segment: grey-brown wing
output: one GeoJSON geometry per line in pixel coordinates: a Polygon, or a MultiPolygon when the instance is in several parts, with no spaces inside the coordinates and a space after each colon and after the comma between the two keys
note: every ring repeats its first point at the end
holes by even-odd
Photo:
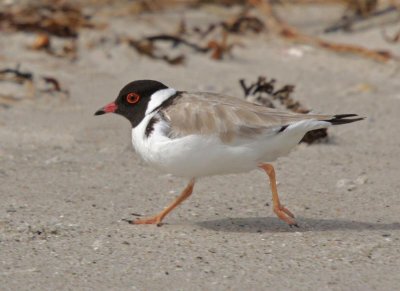
{"type": "Polygon", "coordinates": [[[228,143],[238,137],[246,137],[278,131],[282,127],[297,121],[309,119],[314,119],[325,120],[333,117],[330,115],[314,115],[298,114],[276,110],[235,98],[217,94],[200,92],[190,93],[182,92],[180,96],[175,101],[173,105],[163,110],[163,114],[169,121],[171,126],[169,135],[173,138],[190,134],[213,135],[218,135],[224,143],[228,143]]]}

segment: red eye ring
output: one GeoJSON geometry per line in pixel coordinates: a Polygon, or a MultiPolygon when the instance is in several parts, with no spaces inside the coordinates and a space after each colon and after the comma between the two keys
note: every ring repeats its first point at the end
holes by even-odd
{"type": "Polygon", "coordinates": [[[135,104],[136,103],[140,100],[140,96],[136,93],[129,93],[126,97],[127,102],[131,104],[135,104]]]}

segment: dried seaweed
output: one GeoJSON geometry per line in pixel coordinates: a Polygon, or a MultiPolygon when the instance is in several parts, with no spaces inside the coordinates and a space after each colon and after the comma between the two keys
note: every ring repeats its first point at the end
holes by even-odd
{"type": "Polygon", "coordinates": [[[217,28],[220,23],[216,24],[217,23],[212,23],[207,26],[207,27],[203,29],[197,26],[193,27],[193,32],[197,34],[202,38],[204,38],[206,37],[217,28]]]}
{"type": "Polygon", "coordinates": [[[324,29],[324,33],[329,33],[336,32],[342,30],[347,31],[351,31],[354,25],[358,23],[370,21],[379,17],[385,16],[388,14],[393,14],[397,13],[397,8],[394,6],[390,6],[379,10],[375,10],[376,6],[372,11],[371,8],[366,7],[364,11],[357,8],[353,15],[345,15],[336,23],[324,29]]]}
{"type": "Polygon", "coordinates": [[[161,42],[171,43],[171,49],[175,49],[185,47],[190,49],[197,53],[205,54],[209,54],[212,59],[217,60],[221,60],[227,55],[232,55],[232,49],[241,43],[228,41],[230,34],[242,34],[249,31],[256,33],[262,32],[265,28],[263,21],[254,16],[247,15],[248,9],[248,5],[238,15],[229,20],[209,24],[204,27],[200,27],[196,26],[189,28],[183,19],[179,22],[177,28],[174,33],[163,33],[149,36],[138,39],[134,39],[130,37],[123,37],[119,40],[124,40],[140,54],[144,55],[153,59],[162,60],[173,65],[183,64],[186,57],[184,52],[173,58],[170,52],[166,52],[165,49],[158,45],[161,42]],[[211,32],[214,35],[210,36],[211,32]]]}
{"type": "MultiPolygon", "coordinates": [[[[232,44],[228,45],[224,41],[229,33],[239,34],[243,34],[249,31],[256,33],[267,30],[289,40],[317,46],[338,53],[344,53],[353,54],[383,62],[390,60],[400,60],[388,50],[373,50],[357,45],[353,45],[336,43],[302,33],[279,18],[274,12],[272,8],[272,0],[247,0],[248,3],[257,8],[266,16],[265,20],[249,15],[249,6],[244,6],[244,10],[231,20],[213,23],[204,28],[198,27],[193,27],[192,32],[204,39],[216,31],[222,31],[223,38],[221,42],[215,39],[209,40],[207,47],[213,50],[212,59],[221,59],[224,53],[230,53],[233,46],[232,44]]],[[[344,1],[348,6],[348,10],[354,14],[354,18],[347,18],[351,22],[357,22],[363,19],[377,17],[394,11],[398,8],[391,6],[382,10],[377,10],[377,0],[363,0],[361,1],[344,1]]],[[[188,34],[190,30],[186,28],[186,23],[181,22],[178,31],[183,34],[188,34]]],[[[333,29],[339,29],[336,25],[333,29]]]]}
{"type": "MultiPolygon", "coordinates": [[[[27,92],[27,95],[32,95],[33,87],[33,73],[26,71],[20,71],[20,66],[19,64],[14,68],[7,68],[0,70],[0,81],[16,83],[20,85],[26,85],[25,88],[28,88],[29,92],[27,92]]],[[[0,106],[7,108],[21,100],[21,99],[9,94],[0,93],[0,106]]]]}
{"type": "MultiPolygon", "coordinates": [[[[400,60],[388,50],[375,50],[366,48],[362,46],[337,43],[329,41],[313,36],[305,34],[285,22],[274,13],[272,6],[277,1],[267,0],[249,0],[240,4],[245,4],[242,11],[232,19],[209,24],[207,27],[200,27],[196,26],[191,29],[188,29],[185,22],[181,20],[178,29],[179,42],[174,42],[176,47],[180,44],[190,43],[194,45],[194,41],[189,41],[182,35],[189,36],[193,33],[201,39],[205,39],[213,33],[219,33],[222,37],[220,41],[216,37],[209,39],[206,46],[199,44],[198,47],[204,49],[205,52],[208,47],[212,52],[211,57],[214,59],[222,59],[224,54],[229,54],[235,44],[227,44],[226,39],[229,34],[243,34],[250,31],[256,33],[266,30],[292,41],[299,42],[316,46],[338,53],[344,53],[357,55],[378,61],[383,62],[390,60],[400,60]],[[255,16],[249,15],[250,7],[255,7],[266,16],[265,20],[255,16]]],[[[357,1],[346,0],[332,1],[337,3],[341,2],[347,4],[347,11],[350,11],[354,16],[347,18],[347,24],[342,24],[338,27],[349,27],[350,24],[364,19],[377,17],[396,10],[396,6],[392,5],[382,10],[377,10],[377,0],[359,0],[357,1]]],[[[290,1],[295,3],[302,2],[313,2],[311,1],[290,1]]],[[[203,1],[197,1],[197,4],[203,4],[203,1]]],[[[325,3],[328,1],[320,1],[320,3],[325,3]]],[[[334,30],[339,28],[335,26],[334,30]]],[[[215,4],[219,3],[211,1],[215,4]]]]}
{"type": "MultiPolygon", "coordinates": [[[[284,85],[281,89],[275,90],[276,79],[267,80],[265,76],[260,76],[256,81],[247,86],[244,79],[239,80],[240,85],[243,90],[245,99],[252,101],[270,108],[275,108],[279,105],[284,107],[288,110],[298,113],[302,113],[304,114],[310,112],[310,110],[304,107],[299,101],[295,101],[291,96],[295,87],[292,85],[284,85]]],[[[309,131],[301,141],[310,144],[320,140],[323,138],[327,137],[327,128],[309,131]]]]}
{"type": "Polygon", "coordinates": [[[27,71],[23,72],[24,71],[20,71],[20,66],[19,64],[14,68],[8,68],[0,70],[0,81],[10,81],[15,82],[21,84],[27,81],[32,81],[33,77],[32,73],[27,71]]]}
{"type": "Polygon", "coordinates": [[[274,12],[272,8],[271,1],[255,0],[248,0],[252,5],[257,8],[266,16],[265,23],[267,28],[280,36],[292,41],[318,46],[337,53],[348,53],[357,55],[381,62],[386,62],[390,60],[399,60],[399,58],[386,50],[373,50],[361,46],[336,43],[324,40],[320,38],[302,33],[279,18],[274,12]]]}
{"type": "Polygon", "coordinates": [[[124,40],[139,53],[154,59],[162,60],[172,65],[176,65],[183,64],[185,60],[185,55],[179,54],[178,56],[172,57],[166,53],[161,51],[161,49],[156,45],[161,42],[167,42],[171,43],[171,48],[175,49],[180,46],[184,46],[191,49],[196,52],[204,54],[212,51],[211,58],[218,60],[222,59],[225,54],[230,54],[235,44],[228,44],[227,39],[227,33],[223,33],[221,41],[214,39],[209,41],[206,46],[188,40],[182,36],[179,36],[167,34],[162,34],[144,37],[144,38],[137,40],[127,37],[121,39],[124,40]]]}
{"type": "Polygon", "coordinates": [[[61,88],[59,81],[53,77],[43,77],[43,80],[47,83],[48,83],[52,85],[54,91],[60,92],[62,91],[61,88]]]}
{"type": "MultiPolygon", "coordinates": [[[[16,83],[25,87],[29,91],[24,94],[24,96],[34,96],[35,92],[50,93],[50,94],[57,93],[62,93],[63,96],[69,96],[69,91],[62,88],[59,81],[55,77],[45,76],[34,77],[34,74],[28,71],[24,71],[20,70],[20,65],[17,65],[16,68],[7,68],[0,70],[0,81],[11,82],[16,83]],[[49,85],[51,87],[44,87],[40,84],[41,80],[45,85],[49,85]]],[[[22,100],[24,98],[17,98],[11,95],[0,94],[0,106],[7,107],[17,102],[22,100]]]]}
{"type": "Polygon", "coordinates": [[[192,49],[197,52],[205,53],[209,51],[210,49],[211,48],[201,46],[191,42],[181,37],[165,34],[160,34],[162,35],[149,36],[144,39],[152,43],[160,41],[163,41],[172,42],[172,47],[177,47],[180,45],[184,45],[192,49]]]}
{"type": "Polygon", "coordinates": [[[231,55],[231,52],[235,44],[231,43],[229,45],[227,41],[228,33],[224,32],[222,36],[222,40],[221,41],[213,40],[209,41],[207,47],[212,50],[212,53],[211,58],[216,60],[220,60],[223,59],[224,55],[228,54],[231,55]]]}
{"type": "Polygon", "coordinates": [[[265,30],[265,25],[263,21],[258,18],[254,16],[249,16],[241,12],[239,15],[230,20],[214,23],[210,24],[204,28],[201,28],[197,26],[193,27],[192,31],[196,34],[203,38],[207,37],[211,33],[215,31],[216,29],[221,28],[223,33],[224,32],[236,34],[244,34],[249,31],[255,33],[259,33],[265,30]]]}
{"type": "Polygon", "coordinates": [[[60,84],[59,80],[54,77],[44,76],[41,77],[45,83],[50,85],[50,87],[46,89],[42,89],[41,91],[44,92],[52,93],[53,92],[58,92],[63,93],[67,96],[69,96],[69,90],[62,88],[61,84],[60,84]]]}
{"type": "Polygon", "coordinates": [[[77,45],[75,39],[69,39],[65,40],[63,46],[55,48],[52,44],[51,37],[47,34],[42,33],[38,34],[33,43],[28,48],[39,51],[43,51],[47,53],[52,56],[62,58],[67,58],[72,61],[77,59],[77,45]]]}
{"type": "Polygon", "coordinates": [[[259,33],[265,30],[265,25],[263,21],[258,18],[254,16],[249,16],[243,15],[235,18],[231,21],[230,22],[226,21],[221,23],[222,26],[226,31],[231,33],[242,34],[248,31],[254,32],[255,33],[259,33]]]}
{"type": "Polygon", "coordinates": [[[37,35],[34,42],[30,47],[31,49],[36,50],[50,50],[51,46],[50,37],[49,38],[48,34],[40,34],[38,35],[37,35]]]}
{"type": "Polygon", "coordinates": [[[28,3],[24,5],[16,5],[12,6],[7,10],[0,12],[0,31],[7,30],[13,30],[33,32],[42,32],[61,37],[71,37],[75,38],[78,34],[78,30],[82,27],[91,28],[95,26],[89,21],[90,17],[83,14],[78,6],[62,2],[49,2],[47,3],[28,3]]]}
{"type": "Polygon", "coordinates": [[[163,60],[164,61],[168,63],[168,64],[175,65],[183,64],[185,60],[185,56],[181,54],[175,57],[171,57],[165,54],[159,53],[153,43],[153,41],[147,39],[135,40],[131,38],[125,38],[129,45],[134,48],[137,52],[141,54],[149,57],[153,59],[163,60]]]}

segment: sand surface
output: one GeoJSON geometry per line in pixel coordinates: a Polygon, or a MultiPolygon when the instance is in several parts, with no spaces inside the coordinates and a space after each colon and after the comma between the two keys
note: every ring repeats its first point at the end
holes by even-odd
{"type": "MultiPolygon", "coordinates": [[[[242,39],[244,46],[235,48],[232,57],[217,62],[204,55],[189,52],[184,66],[173,66],[141,56],[124,44],[115,44],[111,41],[89,48],[88,43],[120,33],[138,37],[157,31],[174,30],[179,17],[184,14],[187,20],[203,23],[219,17],[220,10],[209,9],[182,11],[178,9],[140,17],[108,16],[109,26],[103,30],[82,30],[79,39],[79,55],[76,62],[25,49],[33,39],[33,35],[22,33],[1,34],[0,43],[1,67],[14,67],[17,63],[38,75],[55,75],[70,92],[69,98],[44,94],[17,103],[8,108],[0,108],[0,290],[394,290],[400,287],[400,71],[397,63],[383,64],[357,57],[337,54],[264,36],[249,36],[242,39]],[[243,97],[238,79],[255,80],[259,74],[278,79],[279,84],[296,84],[295,98],[318,113],[356,113],[368,117],[365,121],[329,129],[330,141],[309,146],[301,144],[290,155],[275,162],[281,200],[296,215],[300,228],[291,229],[276,218],[270,206],[271,196],[265,175],[258,171],[245,174],[206,178],[198,182],[193,196],[166,219],[162,227],[129,225],[121,219],[133,219],[132,213],[151,215],[159,211],[179,193],[187,181],[158,172],[146,166],[132,150],[129,122],[115,115],[93,117],[95,110],[116,98],[119,89],[129,81],[146,78],[155,79],[182,90],[208,90],[243,97]]],[[[305,31],[318,35],[326,23],[338,16],[337,10],[290,9],[292,22],[305,31]]],[[[400,45],[386,43],[381,37],[381,27],[350,34],[341,33],[324,36],[332,40],[388,49],[400,56],[400,45]]],[[[388,32],[395,32],[400,26],[393,25],[386,28],[388,32]]],[[[6,83],[0,82],[0,90],[21,90],[5,88],[6,83]]]]}

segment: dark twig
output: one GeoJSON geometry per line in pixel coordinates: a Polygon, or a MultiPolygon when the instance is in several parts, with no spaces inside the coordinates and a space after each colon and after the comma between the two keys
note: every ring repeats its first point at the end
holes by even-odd
{"type": "Polygon", "coordinates": [[[249,96],[251,93],[251,92],[256,85],[257,85],[256,83],[249,86],[246,86],[245,81],[244,79],[240,79],[239,82],[244,92],[244,96],[245,98],[249,96]]]}
{"type": "Polygon", "coordinates": [[[63,89],[58,80],[54,77],[41,76],[42,80],[47,84],[49,84],[52,86],[49,88],[45,89],[41,89],[42,92],[53,93],[53,92],[57,92],[64,93],[67,98],[69,95],[69,90],[67,89],[63,89]]]}
{"type": "Polygon", "coordinates": [[[135,213],[131,213],[132,216],[136,216],[139,217],[143,215],[141,214],[135,213]]]}
{"type": "Polygon", "coordinates": [[[214,23],[209,24],[207,28],[202,29],[197,26],[193,28],[193,31],[201,36],[201,38],[204,38],[214,31],[220,27],[225,31],[231,33],[239,34],[244,33],[247,31],[251,31],[255,33],[259,33],[265,29],[265,25],[259,18],[251,16],[245,16],[241,15],[231,21],[225,21],[214,23]]]}
{"type": "Polygon", "coordinates": [[[273,94],[275,81],[276,80],[272,79],[268,82],[267,82],[265,77],[261,76],[259,76],[257,81],[249,86],[246,86],[245,81],[244,79],[239,80],[241,86],[244,91],[245,95],[246,98],[250,95],[256,95],[258,92],[260,96],[261,93],[266,93],[270,95],[272,95],[273,94]]]}
{"type": "MultiPolygon", "coordinates": [[[[69,96],[69,91],[62,88],[59,81],[55,77],[40,76],[38,80],[43,80],[46,84],[50,84],[52,86],[49,88],[43,88],[40,83],[37,82],[37,77],[34,78],[33,73],[24,71],[20,71],[18,64],[15,69],[7,68],[0,70],[0,81],[15,82],[19,84],[26,84],[29,86],[24,86],[27,91],[23,96],[34,96],[37,91],[49,93],[58,92],[63,93],[67,96],[69,96]]],[[[10,105],[20,101],[25,98],[17,98],[8,95],[0,94],[0,106],[4,106],[9,107],[10,105]]]]}
{"type": "Polygon", "coordinates": [[[170,57],[164,54],[160,55],[156,53],[155,48],[152,41],[150,41],[146,39],[138,40],[139,41],[132,39],[128,38],[127,40],[130,46],[136,49],[137,52],[141,54],[145,55],[153,59],[156,59],[163,60],[168,63],[172,65],[176,65],[181,64],[185,61],[185,56],[181,54],[175,57],[170,57]]]}
{"type": "Polygon", "coordinates": [[[201,38],[205,38],[207,36],[217,28],[221,23],[215,24],[217,23],[211,23],[213,24],[209,24],[207,28],[203,30],[197,26],[193,28],[193,31],[201,36],[201,38]]]}
{"type": "Polygon", "coordinates": [[[246,31],[247,30],[257,33],[259,33],[265,29],[265,25],[264,24],[259,18],[251,16],[239,16],[238,18],[234,19],[234,21],[230,23],[228,22],[222,22],[221,25],[226,31],[233,33],[242,33],[246,31]]]}
{"type": "Polygon", "coordinates": [[[184,38],[166,34],[160,34],[162,35],[158,35],[147,37],[144,39],[151,42],[163,41],[172,42],[173,47],[176,47],[181,44],[185,45],[191,48],[197,52],[205,53],[209,51],[211,49],[207,47],[202,47],[194,43],[190,42],[185,39],[184,38]]]}
{"type": "Polygon", "coordinates": [[[43,77],[43,80],[47,83],[51,84],[53,87],[54,91],[60,92],[62,91],[60,85],[59,81],[56,79],[52,77],[43,77]]]}
{"type": "Polygon", "coordinates": [[[369,20],[373,18],[379,17],[385,14],[396,12],[398,12],[397,8],[393,6],[390,6],[386,8],[381,10],[371,12],[366,15],[364,15],[360,13],[350,16],[345,16],[340,20],[336,23],[331,26],[327,27],[324,31],[326,33],[331,33],[336,32],[340,30],[350,30],[352,26],[353,25],[357,23],[362,22],[369,20]]]}
{"type": "Polygon", "coordinates": [[[376,50],[365,48],[361,46],[333,42],[321,39],[321,38],[303,33],[294,27],[290,25],[277,16],[272,7],[272,1],[256,0],[247,0],[256,7],[266,16],[265,23],[268,28],[268,30],[286,39],[297,42],[316,46],[339,53],[348,53],[372,59],[377,61],[384,62],[391,60],[399,61],[399,58],[388,51],[376,50]]]}
{"type": "Polygon", "coordinates": [[[16,65],[18,66],[14,69],[8,68],[1,70],[0,71],[0,75],[10,74],[14,74],[15,77],[19,79],[28,80],[30,80],[31,81],[33,77],[33,74],[29,72],[23,72],[19,70],[20,65],[16,65]]]}

